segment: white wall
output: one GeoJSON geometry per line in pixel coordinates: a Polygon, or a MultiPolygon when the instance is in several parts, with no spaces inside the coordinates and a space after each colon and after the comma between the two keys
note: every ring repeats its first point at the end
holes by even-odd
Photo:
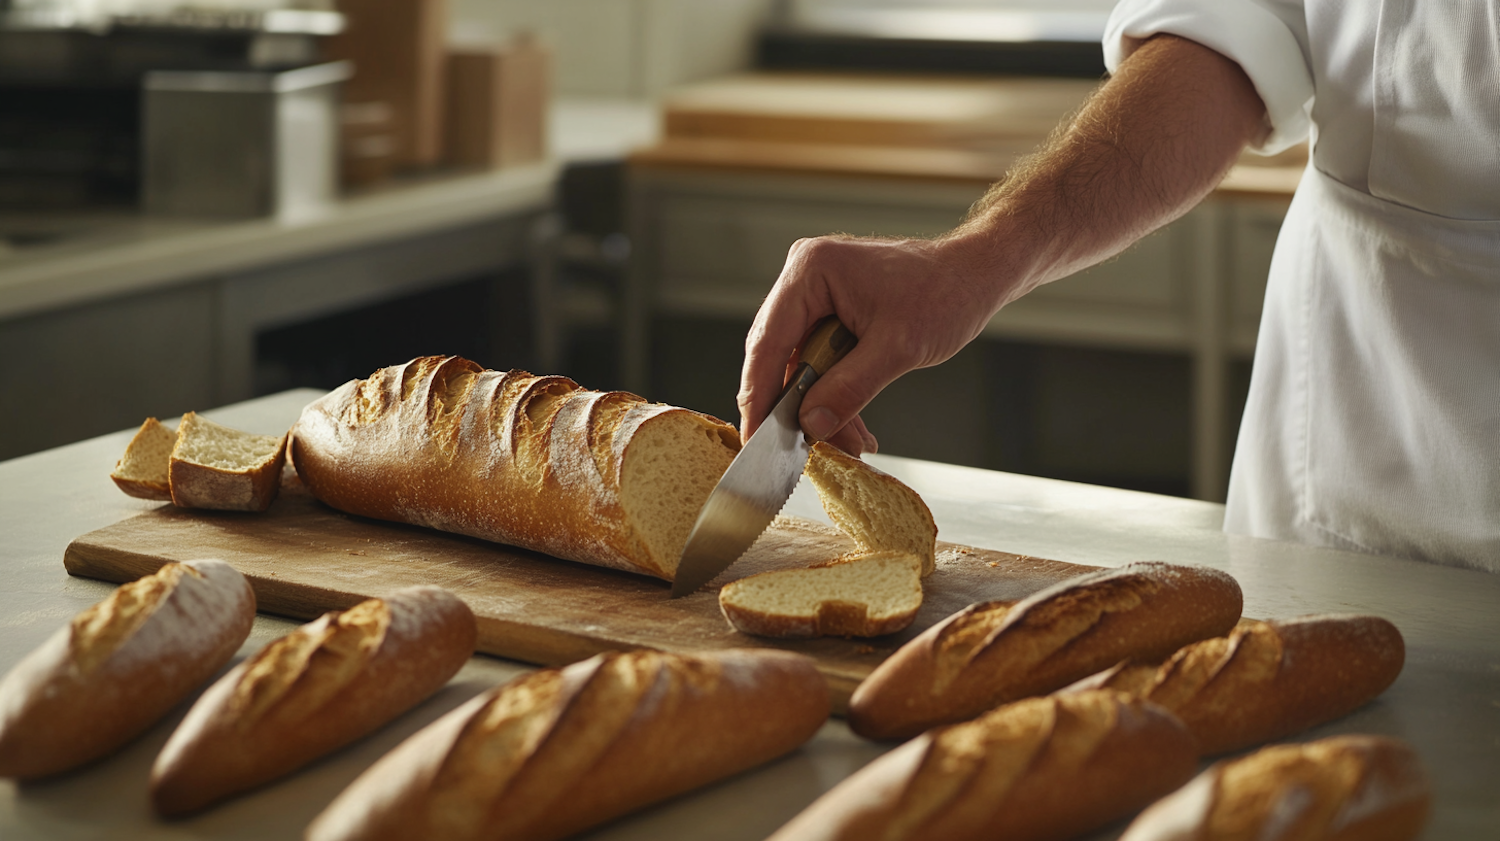
{"type": "Polygon", "coordinates": [[[532,31],[554,50],[555,90],[562,95],[652,98],[674,85],[749,67],[756,32],[769,14],[773,0],[451,0],[454,41],[503,39],[522,31],[532,31]]]}

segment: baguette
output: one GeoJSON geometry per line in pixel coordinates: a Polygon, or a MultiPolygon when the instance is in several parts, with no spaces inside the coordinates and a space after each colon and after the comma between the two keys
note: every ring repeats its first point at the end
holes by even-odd
{"type": "Polygon", "coordinates": [[[922,603],[921,557],[895,550],[851,555],[809,568],[768,572],[733,581],[719,590],[719,603],[722,613],[735,629],[746,634],[783,638],[804,638],[828,635],[871,637],[897,632],[911,625],[922,603]]]}
{"type": "Polygon", "coordinates": [[[214,423],[192,412],[187,412],[179,424],[176,443],[171,453],[169,467],[169,485],[172,500],[178,507],[265,512],[277,496],[284,464],[287,436],[263,436],[240,431],[214,423]]]}
{"type": "Polygon", "coordinates": [[[163,816],[176,816],[200,810],[225,797],[265,784],[371,732],[441,688],[472,655],[476,638],[474,615],[460,599],[437,587],[413,587],[381,599],[370,599],[346,611],[328,613],[268,646],[229,672],[200,698],[162,750],[152,769],[150,792],[154,809],[163,816]]]}
{"type": "Polygon", "coordinates": [[[1419,836],[1430,808],[1430,787],[1418,756],[1408,744],[1388,737],[1339,736],[1310,743],[1268,747],[1249,755],[1215,764],[1181,789],[1150,807],[1130,825],[1120,841],[1408,841],[1419,836]]]}
{"type": "Polygon", "coordinates": [[[922,633],[877,667],[851,696],[848,722],[856,733],[874,739],[906,738],[938,724],[967,720],[1001,703],[1054,691],[1129,657],[1164,658],[1186,643],[1225,633],[1238,621],[1242,605],[1241,589],[1229,575],[1212,569],[1145,562],[1080,575],[1015,602],[986,602],[971,606],[922,633]]]}
{"type": "Polygon", "coordinates": [[[493,372],[458,357],[426,357],[379,371],[365,380],[352,381],[306,407],[293,431],[292,460],[304,484],[324,503],[353,514],[420,525],[523,547],[561,558],[672,579],[697,513],[740,447],[738,432],[726,423],[689,410],[649,403],[625,392],[587,392],[563,377],[536,377],[521,371],[493,372]]]}
{"type": "Polygon", "coordinates": [[[221,560],[165,564],[157,573],[117,588],[110,597],[84,611],[19,663],[0,683],[0,776],[29,779],[60,773],[107,755],[144,731],[225,664],[249,635],[255,611],[255,597],[245,577],[221,560]]]}
{"type": "Polygon", "coordinates": [[[1198,738],[1203,755],[1228,753],[1287,736],[1354,711],[1392,685],[1404,665],[1404,640],[1392,623],[1375,616],[1321,615],[1272,622],[1244,621],[1227,636],[1200,641],[1184,647],[1159,667],[1125,662],[1077,684],[1077,688],[1112,688],[1145,698],[1174,712],[1198,738]]]}
{"type": "Polygon", "coordinates": [[[535,672],[477,697],[404,742],[354,781],[308,828],[308,840],[441,838],[447,841],[557,839],[748,768],[792,750],[814,734],[828,717],[827,685],[809,658],[785,652],[739,650],[694,657],[647,651],[603,654],[568,667],[535,672]]]}
{"type": "Polygon", "coordinates": [[[153,417],[146,419],[133,437],[111,475],[111,479],[127,495],[147,500],[170,501],[169,467],[172,451],[177,441],[177,433],[153,417]]]}
{"type": "Polygon", "coordinates": [[[1197,770],[1193,737],[1165,710],[1119,693],[1100,691],[1029,699],[994,709],[976,720],[932,730],[881,757],[833,788],[771,837],[771,841],[955,841],[998,838],[1015,841],[1071,838],[1122,818],[1182,784],[1197,770]]]}

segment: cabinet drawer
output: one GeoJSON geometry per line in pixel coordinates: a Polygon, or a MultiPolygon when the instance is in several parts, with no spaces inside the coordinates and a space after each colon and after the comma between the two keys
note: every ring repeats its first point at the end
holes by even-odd
{"type": "Polygon", "coordinates": [[[790,246],[799,238],[832,233],[890,236],[930,236],[949,230],[961,220],[966,208],[934,209],[810,202],[785,202],[693,196],[665,196],[657,209],[657,246],[660,260],[656,294],[669,306],[675,298],[714,294],[751,299],[758,304],[780,275],[790,246]]]}

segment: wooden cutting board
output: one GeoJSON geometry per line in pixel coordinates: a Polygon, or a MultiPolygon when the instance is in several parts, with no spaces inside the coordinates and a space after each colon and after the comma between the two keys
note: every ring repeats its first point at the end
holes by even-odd
{"type": "Polygon", "coordinates": [[[736,565],[700,592],[677,600],[669,599],[669,584],[657,579],[560,560],[529,551],[416,527],[355,517],[330,509],[293,484],[265,514],[187,510],[166,505],[79,537],[66,550],[64,564],[71,574],[117,582],[133,581],[168,562],[219,557],[249,578],[262,611],[304,620],[418,583],[442,586],[462,597],[478,617],[479,651],[530,663],[559,666],[605,651],[645,647],[678,652],[764,646],[796,651],[813,657],[829,680],[837,711],[842,711],[853,688],[880,662],[903,643],[950,614],[977,601],[1022,598],[1053,583],[1095,568],[939,542],[936,572],[924,581],[924,604],[914,624],[904,632],[871,640],[833,638],[778,642],[735,632],[718,611],[716,589],[731,580],[769,569],[802,567],[854,549],[851,540],[831,526],[796,518],[780,518],[736,565]]]}

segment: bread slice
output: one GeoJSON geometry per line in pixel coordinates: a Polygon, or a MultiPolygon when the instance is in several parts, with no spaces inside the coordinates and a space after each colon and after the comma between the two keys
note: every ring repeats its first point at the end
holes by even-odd
{"type": "Polygon", "coordinates": [[[937,529],[930,511],[917,493],[893,477],[825,442],[818,442],[813,446],[804,472],[818,492],[825,510],[834,523],[853,538],[863,552],[898,551],[916,555],[921,561],[921,576],[934,572],[937,529]]]}
{"type": "Polygon", "coordinates": [[[169,484],[169,465],[172,452],[177,440],[177,433],[153,417],[146,419],[130,442],[111,475],[111,479],[128,495],[142,499],[168,501],[172,499],[169,484]]]}
{"type": "Polygon", "coordinates": [[[830,635],[864,637],[894,633],[910,625],[922,603],[921,558],[911,553],[895,551],[856,554],[807,569],[768,572],[731,582],[719,591],[719,605],[729,623],[743,633],[775,637],[810,637],[830,635]]]}
{"type": "Polygon", "coordinates": [[[172,501],[178,506],[224,510],[262,511],[268,508],[277,495],[286,451],[286,436],[263,436],[232,429],[212,422],[190,411],[182,418],[169,466],[169,481],[172,501]]]}
{"type": "Polygon", "coordinates": [[[916,493],[900,481],[823,441],[813,445],[804,473],[812,482],[831,520],[853,539],[861,551],[805,569],[767,572],[730,583],[720,590],[720,608],[731,625],[743,633],[775,637],[809,637],[831,635],[866,637],[895,633],[911,624],[922,601],[921,578],[935,570],[936,525],[929,510],[916,493]]]}

